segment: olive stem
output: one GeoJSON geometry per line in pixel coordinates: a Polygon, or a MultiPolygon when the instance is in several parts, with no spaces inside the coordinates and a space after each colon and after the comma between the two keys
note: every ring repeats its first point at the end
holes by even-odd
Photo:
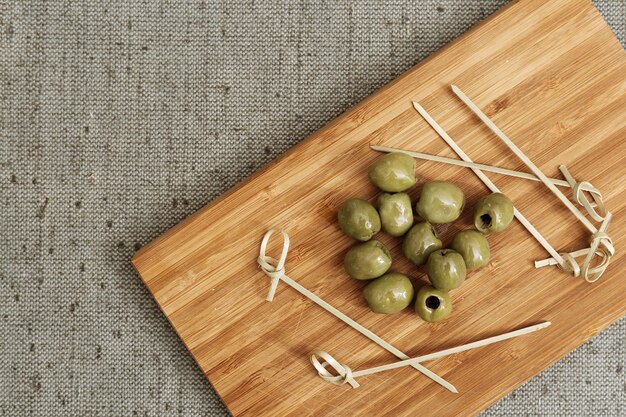
{"type": "MultiPolygon", "coordinates": [[[[279,281],[282,281],[310,300],[372,341],[385,349],[400,359],[409,359],[410,357],[388,343],[371,331],[358,323],[289,277],[285,273],[284,266],[288,252],[290,241],[288,234],[284,230],[272,229],[265,233],[261,244],[259,256],[257,262],[265,274],[269,276],[272,281],[267,301],[272,301],[279,281]],[[265,254],[270,237],[276,232],[280,232],[283,237],[283,246],[280,258],[277,260],[265,254]]],[[[436,374],[420,364],[417,363],[410,365],[417,370],[442,386],[454,393],[458,392],[454,386],[436,374]]]]}
{"type": "Polygon", "coordinates": [[[551,322],[544,322],[539,324],[534,325],[488,338],[440,351],[425,355],[388,364],[353,372],[350,368],[334,359],[331,355],[326,352],[320,350],[316,350],[311,353],[311,361],[321,377],[329,382],[337,384],[348,383],[354,387],[354,384],[358,385],[354,378],[373,374],[436,359],[476,348],[485,346],[509,339],[538,331],[551,325],[551,322]],[[327,370],[325,365],[329,365],[336,371],[338,375],[333,375],[327,370]],[[318,356],[325,361],[320,363],[318,356]]]}
{"type": "MultiPolygon", "coordinates": [[[[414,101],[413,106],[418,112],[439,135],[455,152],[462,159],[467,162],[473,162],[471,159],[446,132],[428,113],[419,103],[414,101]]],[[[514,215],[539,243],[557,262],[561,267],[565,267],[565,262],[561,256],[528,220],[514,206],[514,215]]],[[[481,181],[494,193],[500,192],[497,186],[480,170],[475,168],[471,168],[481,181]]]]}

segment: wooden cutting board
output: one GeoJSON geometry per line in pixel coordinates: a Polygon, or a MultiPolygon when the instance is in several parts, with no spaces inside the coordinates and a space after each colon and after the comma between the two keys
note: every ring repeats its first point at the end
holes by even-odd
{"type": "MultiPolygon", "coordinates": [[[[626,311],[625,251],[626,101],[626,53],[589,0],[527,0],[513,3],[325,127],[249,178],[139,251],[132,260],[136,269],[181,338],[232,414],[253,416],[468,415],[478,413],[624,315],[626,311]],[[548,256],[517,221],[504,233],[489,236],[493,260],[484,269],[471,273],[463,287],[452,292],[454,311],[449,321],[432,325],[422,321],[409,310],[388,317],[370,312],[359,294],[364,284],[348,277],[341,266],[345,252],[356,243],[342,234],[335,219],[338,207],[351,196],[374,200],[379,192],[367,181],[367,169],[379,155],[367,145],[381,144],[452,157],[457,157],[411,107],[411,100],[418,100],[476,162],[526,171],[518,159],[465,108],[449,89],[451,83],[459,85],[548,176],[559,177],[557,166],[564,162],[578,180],[590,181],[601,190],[614,219],[609,229],[618,251],[607,272],[597,284],[588,284],[552,268],[534,269],[533,261],[548,256]],[[273,225],[286,229],[293,241],[286,264],[286,274],[412,357],[549,320],[554,324],[541,332],[424,364],[456,386],[460,394],[451,394],[410,367],[360,378],[360,389],[331,385],[318,377],[309,362],[309,352],[320,347],[356,370],[387,363],[397,359],[281,282],[274,302],[265,301],[270,282],[256,264],[261,237],[273,225]]],[[[541,183],[487,174],[560,252],[587,247],[588,232],[541,183]]],[[[488,191],[468,169],[418,161],[419,182],[435,179],[451,180],[465,190],[469,206],[459,222],[438,228],[446,245],[457,230],[469,227],[472,207],[488,191]]],[[[393,249],[393,269],[413,276],[417,286],[426,283],[425,270],[410,266],[400,255],[400,239],[379,237],[393,249]]],[[[409,192],[415,200],[420,184],[409,192]]]]}

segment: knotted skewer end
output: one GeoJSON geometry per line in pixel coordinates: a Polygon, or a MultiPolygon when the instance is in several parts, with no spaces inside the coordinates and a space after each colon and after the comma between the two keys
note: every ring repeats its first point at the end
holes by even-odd
{"type": "Polygon", "coordinates": [[[339,362],[326,352],[321,350],[314,350],[311,354],[310,361],[317,371],[319,376],[326,381],[336,385],[342,385],[346,383],[350,384],[353,388],[357,388],[360,386],[353,377],[351,368],[348,366],[339,362]],[[337,374],[333,375],[327,368],[329,365],[337,374]],[[319,358],[323,360],[321,362],[319,358]]]}
{"type": "Polygon", "coordinates": [[[284,267],[290,243],[289,235],[283,230],[275,228],[271,228],[264,236],[261,245],[259,255],[257,262],[263,271],[271,280],[271,285],[266,300],[272,302],[280,279],[285,276],[285,271],[284,267]],[[267,246],[270,238],[275,232],[280,232],[283,237],[283,246],[280,258],[276,259],[266,255],[267,246]]]}

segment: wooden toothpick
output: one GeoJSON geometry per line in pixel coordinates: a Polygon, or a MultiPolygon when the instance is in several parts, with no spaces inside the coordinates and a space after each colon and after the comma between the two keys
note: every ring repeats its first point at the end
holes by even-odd
{"type": "Polygon", "coordinates": [[[503,142],[510,148],[513,152],[558,198],[591,233],[596,233],[598,230],[569,200],[550,180],[509,138],[499,129],[491,119],[482,112],[479,107],[460,90],[456,85],[451,85],[452,90],[471,111],[503,142]]]}
{"type": "MultiPolygon", "coordinates": [[[[530,173],[517,171],[478,163],[455,159],[397,148],[375,145],[371,145],[370,149],[382,152],[396,152],[403,153],[418,159],[444,163],[463,167],[479,169],[480,170],[539,182],[542,182],[538,177],[530,173]]],[[[558,186],[567,187],[572,187],[568,181],[554,178],[548,178],[552,183],[558,186]]],[[[589,183],[583,183],[581,187],[581,191],[593,192],[598,190],[589,183]]],[[[595,206],[593,202],[591,206],[595,206]]]]}
{"type": "MultiPolygon", "coordinates": [[[[556,261],[552,258],[545,258],[547,259],[538,260],[534,262],[535,268],[539,268],[547,266],[552,266],[557,265],[556,261]]],[[[570,251],[569,255],[575,258],[576,258],[588,255],[589,251],[589,248],[586,248],[571,252],[570,251]]],[[[600,255],[600,253],[597,254],[600,255]]]]}
{"type": "Polygon", "coordinates": [[[524,328],[448,349],[425,355],[384,365],[357,371],[353,371],[346,365],[338,361],[325,351],[320,350],[316,350],[311,353],[311,362],[317,371],[319,376],[326,381],[339,385],[347,383],[356,389],[360,385],[356,382],[355,378],[419,363],[447,356],[472,349],[485,346],[502,341],[534,332],[545,328],[551,325],[551,322],[544,322],[539,324],[530,326],[524,328]],[[332,368],[337,374],[332,374],[326,367],[332,368]],[[321,362],[319,358],[324,359],[321,362]]]}
{"type": "MultiPolygon", "coordinates": [[[[473,162],[471,159],[446,132],[428,113],[419,103],[414,101],[413,106],[426,121],[455,152],[462,159],[467,162],[473,162]]],[[[531,234],[538,242],[556,261],[560,267],[565,268],[565,262],[562,257],[527,219],[522,214],[517,208],[514,208],[514,215],[520,222],[531,234]]],[[[497,186],[479,169],[475,168],[471,168],[481,181],[493,192],[500,192],[497,186]]]]}
{"type": "MultiPolygon", "coordinates": [[[[270,229],[263,237],[257,262],[263,271],[271,280],[271,286],[267,297],[267,301],[272,301],[279,281],[283,282],[330,313],[349,326],[388,351],[400,359],[409,359],[409,356],[399,350],[368,329],[358,323],[295,281],[286,275],[284,267],[290,243],[289,235],[284,231],[276,229],[270,229]],[[266,255],[267,246],[272,235],[278,231],[283,237],[283,246],[279,260],[266,255]]],[[[419,363],[416,363],[411,366],[437,383],[454,393],[458,392],[454,386],[444,379],[428,369],[419,363]]]]}
{"type": "MultiPolygon", "coordinates": [[[[611,212],[606,212],[603,203],[599,204],[601,210],[606,213],[603,219],[598,214],[598,218],[602,219],[602,223],[599,229],[594,226],[580,211],[549,179],[495,124],[479,107],[456,86],[452,84],[451,89],[459,98],[501,141],[505,143],[514,154],[528,166],[533,173],[540,179],[591,233],[591,243],[586,257],[581,267],[571,254],[563,254],[561,259],[555,258],[561,268],[575,276],[581,276],[588,282],[596,282],[606,270],[615,251],[612,240],[608,234],[607,229],[612,217],[611,212]],[[591,265],[593,258],[598,256],[602,259],[596,267],[591,265]]],[[[561,167],[561,171],[569,182],[574,182],[567,170],[561,167]]]]}

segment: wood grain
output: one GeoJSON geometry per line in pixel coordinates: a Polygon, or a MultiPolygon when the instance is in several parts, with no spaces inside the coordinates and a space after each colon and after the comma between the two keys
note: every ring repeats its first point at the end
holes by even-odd
{"type": "MultiPolygon", "coordinates": [[[[244,182],[141,249],[132,259],[137,271],[203,371],[234,415],[267,416],[439,415],[444,416],[472,415],[482,410],[626,314],[626,281],[620,276],[624,269],[626,197],[624,190],[626,143],[626,54],[589,0],[527,0],[513,3],[299,144],[244,182]],[[463,287],[452,292],[454,313],[447,322],[431,325],[420,320],[409,310],[390,317],[369,312],[360,294],[363,284],[349,278],[342,269],[343,254],[355,243],[341,233],[335,221],[338,206],[351,196],[375,200],[377,192],[367,179],[367,169],[379,154],[368,149],[369,144],[392,146],[451,157],[456,157],[411,107],[411,100],[418,100],[476,162],[526,171],[519,160],[449,92],[448,84],[458,84],[548,176],[559,177],[558,164],[565,163],[577,179],[591,182],[602,191],[608,208],[616,216],[609,229],[618,251],[602,281],[591,285],[550,268],[533,269],[533,261],[547,255],[518,222],[506,233],[489,236],[493,259],[485,269],[471,273],[463,287]],[[329,384],[319,379],[307,359],[312,349],[321,348],[356,370],[391,362],[394,357],[286,286],[280,285],[274,302],[265,302],[269,281],[256,264],[261,237],[272,225],[286,229],[293,242],[286,265],[288,275],[411,356],[421,355],[547,320],[554,324],[541,332],[425,364],[455,385],[461,394],[451,394],[409,367],[361,378],[358,390],[329,384]]],[[[580,249],[588,244],[586,230],[541,183],[488,174],[559,251],[580,249]]],[[[468,208],[458,223],[439,227],[445,245],[457,230],[470,226],[471,206],[488,191],[468,169],[418,160],[419,182],[440,178],[454,182],[467,193],[468,208]]],[[[394,255],[393,269],[414,277],[417,286],[426,282],[424,270],[410,266],[399,254],[400,239],[381,236],[394,255]]],[[[409,191],[415,200],[420,186],[409,191]]]]}

